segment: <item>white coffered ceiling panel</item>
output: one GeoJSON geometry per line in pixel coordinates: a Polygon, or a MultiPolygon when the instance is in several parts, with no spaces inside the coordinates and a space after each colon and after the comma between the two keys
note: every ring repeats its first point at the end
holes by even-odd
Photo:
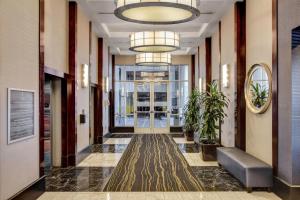
{"type": "Polygon", "coordinates": [[[198,8],[202,14],[196,19],[190,22],[180,24],[168,25],[149,25],[126,22],[114,16],[113,11],[114,13],[115,5],[114,0],[77,0],[77,1],[83,10],[91,19],[95,28],[95,30],[99,36],[104,38],[107,43],[111,48],[111,53],[118,54],[134,54],[128,50],[129,46],[129,34],[136,31],[159,30],[167,30],[179,32],[181,36],[181,49],[173,53],[175,54],[191,54],[195,52],[197,47],[205,37],[210,36],[215,29],[220,19],[237,0],[198,0],[198,8]]]}

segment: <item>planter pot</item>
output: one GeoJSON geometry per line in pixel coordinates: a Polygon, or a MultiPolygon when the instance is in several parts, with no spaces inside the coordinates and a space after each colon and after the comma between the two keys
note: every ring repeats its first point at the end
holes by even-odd
{"type": "Polygon", "coordinates": [[[220,146],[219,144],[209,144],[201,143],[202,157],[203,161],[216,161],[217,158],[216,153],[216,148],[220,146]]]}
{"type": "Polygon", "coordinates": [[[185,134],[187,141],[194,141],[194,132],[192,131],[186,131],[185,134]]]}

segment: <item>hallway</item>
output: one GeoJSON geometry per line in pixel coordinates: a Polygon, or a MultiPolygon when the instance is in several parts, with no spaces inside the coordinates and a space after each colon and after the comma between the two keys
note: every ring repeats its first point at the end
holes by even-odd
{"type": "Polygon", "coordinates": [[[105,199],[109,200],[120,199],[151,199],[164,200],[215,199],[219,200],[234,199],[249,199],[274,200],[279,198],[272,193],[262,191],[258,191],[251,193],[247,193],[241,183],[222,168],[218,166],[216,162],[205,162],[200,157],[198,145],[192,142],[187,142],[182,134],[157,134],[153,135],[149,134],[113,134],[101,145],[94,145],[85,152],[89,154],[76,167],[64,168],[54,168],[46,178],[46,192],[39,198],[40,200],[79,199],[105,199]]]}

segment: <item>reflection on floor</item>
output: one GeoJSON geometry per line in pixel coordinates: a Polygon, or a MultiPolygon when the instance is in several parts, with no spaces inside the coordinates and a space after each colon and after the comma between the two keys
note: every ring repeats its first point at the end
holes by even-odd
{"type": "MultiPolygon", "coordinates": [[[[113,173],[119,169],[115,168],[121,158],[122,154],[126,157],[126,148],[130,146],[131,137],[135,134],[112,134],[105,144],[92,146],[86,152],[90,155],[75,167],[67,168],[54,168],[46,178],[46,192],[38,199],[45,200],[83,200],[87,199],[92,200],[112,200],[116,199],[121,200],[149,199],[166,200],[217,200],[274,200],[280,199],[272,193],[262,192],[254,192],[250,194],[246,193],[242,185],[225,170],[217,166],[217,162],[205,162],[201,159],[201,155],[198,146],[192,142],[187,142],[182,134],[176,134],[172,135],[177,144],[173,143],[173,148],[178,149],[179,154],[183,155],[185,160],[189,165],[192,173],[202,187],[204,191],[211,191],[209,192],[124,192],[120,193],[116,192],[103,192],[113,173]]],[[[170,155],[175,163],[179,162],[173,156],[179,156],[172,153],[170,155]]],[[[152,141],[146,141],[145,145],[153,146],[152,141]]],[[[145,162],[152,162],[146,159],[145,162]]],[[[169,168],[164,170],[169,172],[169,168]]],[[[166,152],[164,146],[162,149],[166,152]]],[[[150,151],[156,151],[155,148],[150,151]]],[[[140,172],[143,170],[140,167],[140,172]]]]}
{"type": "Polygon", "coordinates": [[[58,191],[65,192],[72,191],[91,192],[95,192],[102,191],[112,172],[114,168],[112,167],[72,167],[68,168],[54,168],[50,174],[46,178],[46,191],[58,191]]]}

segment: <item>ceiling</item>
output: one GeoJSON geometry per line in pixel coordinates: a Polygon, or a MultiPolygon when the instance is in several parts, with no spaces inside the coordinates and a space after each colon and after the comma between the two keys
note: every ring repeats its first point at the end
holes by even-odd
{"type": "Polygon", "coordinates": [[[134,53],[128,50],[129,46],[129,34],[136,31],[163,30],[168,30],[178,32],[180,33],[181,39],[180,43],[181,49],[171,54],[185,55],[195,53],[198,45],[202,42],[204,38],[210,36],[217,29],[219,21],[222,17],[231,7],[237,0],[197,0],[198,9],[199,9],[201,13],[208,13],[206,14],[202,14],[196,19],[190,22],[180,24],[168,25],[147,25],[128,22],[122,20],[114,16],[113,12],[116,6],[115,5],[114,0],[76,0],[85,13],[85,14],[89,16],[94,26],[94,30],[98,35],[99,37],[103,37],[105,41],[110,47],[110,51],[114,54],[129,55],[134,53]]]}

